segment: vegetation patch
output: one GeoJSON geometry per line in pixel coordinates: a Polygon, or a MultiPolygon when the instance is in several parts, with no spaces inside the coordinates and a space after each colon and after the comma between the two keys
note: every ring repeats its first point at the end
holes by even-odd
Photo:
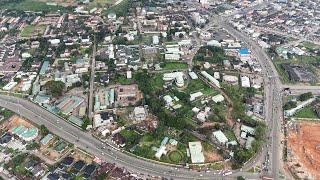
{"type": "Polygon", "coordinates": [[[46,25],[29,25],[27,26],[22,30],[21,35],[23,37],[38,36],[42,35],[44,32],[46,28],[46,25]]]}
{"type": "Polygon", "coordinates": [[[171,162],[176,163],[180,163],[182,161],[183,157],[183,155],[178,151],[171,151],[168,156],[169,156],[171,162]]]}
{"type": "Polygon", "coordinates": [[[317,114],[311,106],[308,106],[298,111],[294,116],[294,117],[299,118],[305,118],[318,119],[318,118],[317,114]]]}
{"type": "Polygon", "coordinates": [[[65,7],[57,5],[48,5],[48,4],[44,2],[40,2],[33,0],[12,0],[8,1],[0,1],[0,9],[18,10],[21,11],[33,11],[37,12],[41,11],[46,12],[54,12],[58,11],[58,10],[63,12],[72,11],[72,7],[71,6],[67,7],[65,7]]]}
{"type": "Polygon", "coordinates": [[[162,64],[162,68],[166,70],[177,70],[184,69],[188,69],[188,65],[187,63],[177,62],[167,62],[162,64]]]}

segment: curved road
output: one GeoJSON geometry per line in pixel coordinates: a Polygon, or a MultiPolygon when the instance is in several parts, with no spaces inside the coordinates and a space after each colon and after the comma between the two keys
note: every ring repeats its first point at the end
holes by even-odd
{"type": "Polygon", "coordinates": [[[88,133],[86,133],[75,127],[64,120],[38,106],[30,101],[15,97],[10,96],[0,95],[0,106],[4,107],[28,119],[34,123],[40,125],[44,125],[53,133],[63,138],[67,141],[84,150],[108,162],[113,163],[120,167],[124,167],[128,170],[132,172],[161,177],[177,179],[213,179],[211,178],[220,179],[233,179],[237,176],[244,176],[251,179],[259,179],[259,174],[248,173],[248,172],[233,171],[233,174],[227,177],[224,177],[220,174],[213,172],[199,172],[187,169],[181,167],[177,168],[152,162],[137,158],[122,152],[117,149],[107,145],[98,140],[88,133]]]}

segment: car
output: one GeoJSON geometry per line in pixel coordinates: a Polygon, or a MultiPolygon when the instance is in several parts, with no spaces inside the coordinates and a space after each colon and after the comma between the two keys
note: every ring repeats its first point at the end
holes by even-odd
{"type": "Polygon", "coordinates": [[[201,177],[204,175],[202,174],[198,175],[201,177]]]}

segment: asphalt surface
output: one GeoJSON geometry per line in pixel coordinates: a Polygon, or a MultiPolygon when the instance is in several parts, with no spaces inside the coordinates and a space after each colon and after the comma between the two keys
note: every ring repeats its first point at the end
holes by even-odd
{"type": "Polygon", "coordinates": [[[123,167],[132,172],[146,174],[157,177],[163,177],[177,179],[213,179],[233,179],[237,176],[244,176],[251,179],[256,179],[260,177],[259,174],[237,171],[233,171],[232,175],[225,177],[212,171],[208,172],[200,172],[184,168],[165,165],[141,159],[127,154],[118,149],[101,142],[90,134],[81,130],[55,115],[47,111],[30,101],[10,96],[0,95],[0,106],[4,107],[18,114],[36,124],[40,125],[44,125],[53,133],[63,138],[67,141],[95,156],[100,158],[105,161],[116,164],[119,167],[123,167]]]}
{"type": "Polygon", "coordinates": [[[268,141],[270,141],[266,143],[271,144],[271,147],[265,147],[262,151],[264,157],[270,157],[269,164],[269,172],[266,173],[266,175],[271,175],[275,179],[279,179],[280,161],[281,161],[280,156],[280,126],[282,115],[282,86],[279,77],[275,68],[271,60],[262,48],[260,48],[258,44],[242,33],[236,30],[229,24],[225,21],[219,18],[219,25],[227,30],[228,32],[239,40],[245,43],[259,62],[261,66],[262,70],[264,74],[264,84],[265,112],[265,117],[268,128],[267,136],[269,135],[268,141]]]}
{"type": "Polygon", "coordinates": [[[90,82],[89,87],[88,104],[88,116],[91,120],[92,117],[93,107],[93,97],[94,89],[95,73],[95,66],[96,62],[95,64],[96,50],[96,38],[94,35],[93,50],[91,64],[91,69],[90,82]]]}

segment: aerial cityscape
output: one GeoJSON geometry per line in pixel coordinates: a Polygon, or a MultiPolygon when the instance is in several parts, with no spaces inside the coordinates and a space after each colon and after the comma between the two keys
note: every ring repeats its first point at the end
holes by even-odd
{"type": "Polygon", "coordinates": [[[319,0],[0,0],[0,179],[11,180],[102,180],[106,179],[121,180],[160,180],[214,179],[257,180],[302,179],[315,180],[320,179],[320,7],[319,0]]]}

